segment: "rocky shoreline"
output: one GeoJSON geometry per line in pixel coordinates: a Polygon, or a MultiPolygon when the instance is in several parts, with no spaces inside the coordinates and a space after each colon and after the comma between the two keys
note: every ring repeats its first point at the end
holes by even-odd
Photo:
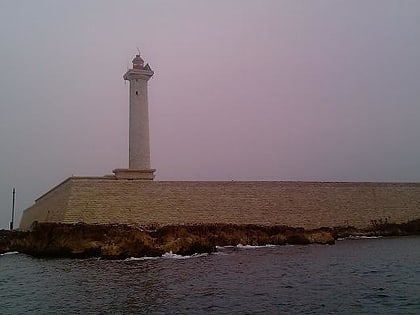
{"type": "Polygon", "coordinates": [[[363,229],[347,226],[329,228],[325,227],[310,230],[279,225],[275,226],[220,224],[177,225],[157,226],[101,225],[46,223],[33,224],[31,231],[14,231],[0,230],[0,254],[15,251],[36,257],[49,258],[79,258],[100,257],[106,259],[123,259],[131,257],[160,256],[168,252],[180,255],[190,255],[196,253],[208,253],[216,251],[216,246],[255,245],[281,245],[292,244],[296,245],[317,244],[334,244],[337,239],[353,236],[395,236],[420,235],[420,218],[406,223],[399,224],[389,223],[385,220],[373,221],[369,227],[363,229]]]}

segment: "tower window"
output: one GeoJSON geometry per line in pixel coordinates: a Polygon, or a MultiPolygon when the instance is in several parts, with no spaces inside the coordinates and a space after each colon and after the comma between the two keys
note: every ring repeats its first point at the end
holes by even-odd
{"type": "Polygon", "coordinates": [[[138,95],[138,91],[136,91],[135,94],[138,95]]]}

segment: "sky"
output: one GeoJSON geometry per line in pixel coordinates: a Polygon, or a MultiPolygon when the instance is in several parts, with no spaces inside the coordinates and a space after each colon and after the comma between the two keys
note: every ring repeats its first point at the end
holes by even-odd
{"type": "Polygon", "coordinates": [[[16,226],[24,209],[32,205],[35,199],[70,176],[100,176],[112,173],[113,168],[128,168],[128,85],[122,77],[138,49],[156,73],[149,83],[149,106],[152,167],[157,169],[156,180],[291,180],[318,181],[387,181],[420,182],[420,0],[329,0],[307,1],[285,0],[246,0],[110,1],[96,0],[48,1],[0,0],[0,228],[8,228],[11,210],[12,188],[16,188],[16,226]]]}

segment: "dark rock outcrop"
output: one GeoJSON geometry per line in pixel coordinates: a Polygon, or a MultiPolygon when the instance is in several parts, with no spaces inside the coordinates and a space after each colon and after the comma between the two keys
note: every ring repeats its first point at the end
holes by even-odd
{"type": "Polygon", "coordinates": [[[335,239],[342,238],[346,238],[352,236],[399,236],[420,235],[420,219],[413,220],[408,222],[399,224],[395,223],[391,223],[387,220],[378,219],[380,220],[372,220],[370,225],[366,228],[360,229],[350,226],[346,226],[336,227],[333,228],[333,234],[335,239]]]}
{"type": "Polygon", "coordinates": [[[196,253],[212,252],[216,250],[216,246],[255,245],[264,245],[271,244],[275,245],[294,244],[304,245],[313,243],[324,244],[333,244],[337,238],[353,236],[387,236],[420,234],[420,219],[402,224],[393,224],[386,222],[373,222],[371,226],[365,229],[358,229],[351,227],[322,228],[309,230],[278,225],[274,226],[222,224],[211,224],[152,226],[104,225],[72,224],[46,223],[34,224],[31,231],[24,232],[18,231],[0,231],[0,253],[11,251],[16,251],[38,257],[65,257],[76,258],[99,257],[110,259],[121,259],[131,257],[154,256],[160,256],[167,252],[183,255],[190,255],[196,253]]]}
{"type": "Polygon", "coordinates": [[[24,232],[12,231],[0,231],[0,253],[11,251],[16,251],[38,257],[68,257],[75,258],[98,257],[113,259],[118,259],[130,257],[159,256],[167,252],[183,255],[190,255],[195,253],[212,252],[216,250],[216,246],[222,246],[242,244],[256,245],[311,244],[309,243],[334,244],[332,230],[327,228],[312,230],[282,226],[272,226],[217,224],[181,225],[172,226],[148,227],[121,225],[99,225],[75,224],[41,223],[34,224],[31,231],[24,232]]]}

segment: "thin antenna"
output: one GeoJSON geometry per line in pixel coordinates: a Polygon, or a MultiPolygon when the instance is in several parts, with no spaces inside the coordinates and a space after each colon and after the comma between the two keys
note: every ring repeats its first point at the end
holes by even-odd
{"type": "Polygon", "coordinates": [[[14,220],[15,204],[15,197],[16,193],[15,188],[13,188],[12,193],[13,194],[12,201],[12,216],[10,224],[10,230],[13,230],[14,226],[14,220]]]}
{"type": "Polygon", "coordinates": [[[141,55],[140,51],[138,47],[136,47],[139,55],[141,55]]]}

